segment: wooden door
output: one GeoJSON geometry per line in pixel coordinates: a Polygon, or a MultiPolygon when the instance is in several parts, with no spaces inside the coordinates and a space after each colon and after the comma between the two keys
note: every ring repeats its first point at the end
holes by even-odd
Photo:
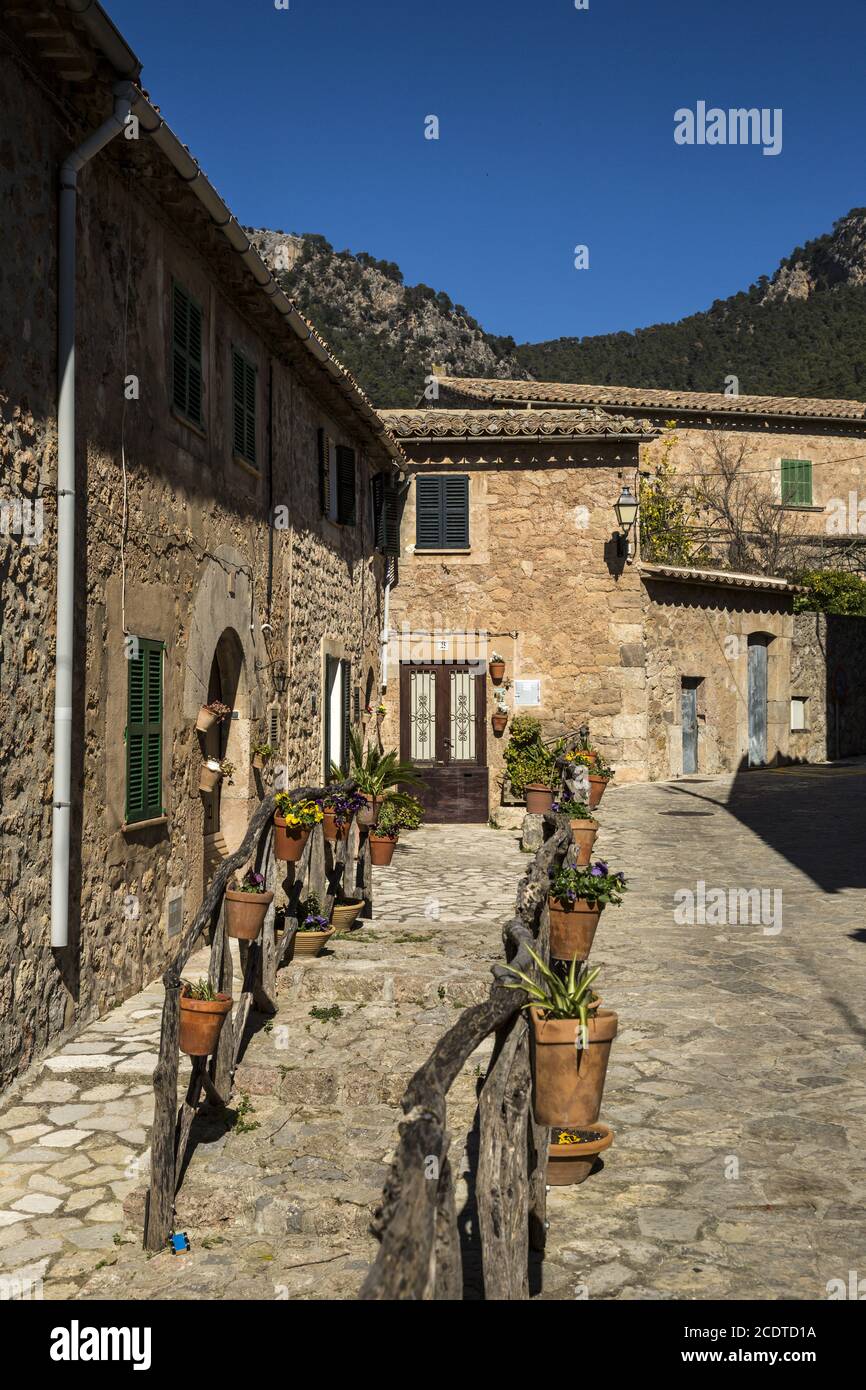
{"type": "Polygon", "coordinates": [[[683,677],[682,681],[681,696],[682,728],[682,769],[684,775],[696,773],[698,769],[698,733],[697,710],[697,682],[690,678],[683,677]]]}
{"type": "Polygon", "coordinates": [[[488,818],[488,770],[486,764],[486,679],[468,663],[424,664],[404,663],[401,667],[401,756],[414,762],[425,779],[423,787],[415,793],[424,805],[428,822],[486,822],[488,818]]]}

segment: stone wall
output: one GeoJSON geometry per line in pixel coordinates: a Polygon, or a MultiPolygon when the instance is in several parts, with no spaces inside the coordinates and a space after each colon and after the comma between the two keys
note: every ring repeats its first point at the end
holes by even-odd
{"type": "Polygon", "coordinates": [[[805,612],[795,615],[790,696],[806,700],[806,728],[790,735],[790,753],[797,761],[816,762],[866,754],[866,618],[805,612]]]}
{"type": "MultiPolygon", "coordinates": [[[[396,634],[389,661],[388,716],[382,731],[387,745],[399,741],[399,658],[450,660],[471,653],[447,634],[486,632],[489,647],[504,655],[508,680],[541,679],[541,706],[518,710],[538,717],[548,737],[590,722],[593,741],[617,768],[621,782],[645,776],[645,677],[641,660],[641,585],[635,568],[616,556],[614,504],[625,481],[633,481],[636,445],[570,444],[555,441],[464,446],[405,446],[415,457],[411,471],[467,473],[470,480],[470,551],[427,553],[415,551],[415,487],[409,487],[402,523],[400,581],[391,598],[390,627],[396,634]]],[[[487,738],[491,812],[499,807],[504,739],[495,738],[489,725],[492,683],[488,679],[487,738]]],[[[508,692],[509,709],[514,712],[514,688],[508,692]]]]}
{"type": "Polygon", "coordinates": [[[683,677],[697,679],[698,771],[709,775],[737,770],[748,757],[748,636],[762,633],[771,638],[768,651],[768,762],[784,760],[788,754],[792,622],[792,596],[647,578],[644,611],[647,672],[648,775],[652,780],[680,776],[683,770],[681,689],[683,677]]]}
{"type": "Polygon", "coordinates": [[[221,829],[229,848],[238,843],[263,785],[250,766],[250,741],[266,738],[268,706],[279,704],[281,750],[291,783],[322,778],[322,664],[326,648],[350,657],[355,685],[377,682],[383,563],[373,550],[369,473],[387,463],[375,444],[368,459],[351,412],[310,368],[282,351],[278,317],[264,305],[264,329],[214,261],[212,244],[204,232],[179,231],[156,201],[105,153],[81,174],[79,206],[78,338],[77,647],[73,716],[74,832],[70,947],[54,953],[49,945],[52,770],[56,429],[56,185],[58,164],[78,137],[25,71],[5,56],[0,66],[0,106],[21,116],[16,135],[0,142],[4,312],[0,326],[0,499],[42,500],[42,536],[4,535],[0,584],[2,631],[0,749],[0,1084],[5,1084],[74,1024],[102,1013],[159,973],[168,959],[167,899],[182,889],[185,924],[199,905],[204,877],[204,802],[197,789],[201,749],[193,726],[216,652],[234,669],[236,720],[229,725],[227,754],[237,765],[233,787],[224,787],[221,829]],[[125,827],[126,626],[127,633],[165,641],[164,820],[147,828],[125,827]],[[197,297],[204,309],[204,427],[198,431],[171,412],[169,393],[170,288],[174,276],[197,297]],[[358,450],[358,525],[338,528],[320,516],[316,430],[321,426],[358,450]],[[231,344],[240,345],[258,368],[258,469],[251,469],[231,453],[231,344]],[[272,372],[272,484],[268,477],[267,391],[272,372]],[[276,696],[274,662],[288,666],[288,694],[276,696]],[[286,509],[282,529],[269,530],[269,502],[286,509]],[[124,401],[124,376],[138,376],[140,398],[124,401]]]}

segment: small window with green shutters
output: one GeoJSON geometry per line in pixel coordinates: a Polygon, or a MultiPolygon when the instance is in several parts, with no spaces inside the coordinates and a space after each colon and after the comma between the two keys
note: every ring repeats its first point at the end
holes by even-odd
{"type": "Polygon", "coordinates": [[[257,374],[256,369],[240,351],[232,348],[232,359],[233,420],[232,424],[233,454],[255,467],[257,463],[256,436],[256,390],[257,374]]]}
{"type": "Polygon", "coordinates": [[[799,506],[808,507],[813,505],[812,496],[812,462],[804,460],[783,460],[781,462],[781,505],[793,507],[799,506]]]}
{"type": "Polygon", "coordinates": [[[128,700],[126,738],[126,823],[131,824],[160,817],[164,814],[162,791],[162,752],[164,643],[139,637],[128,642],[128,700]]]}
{"type": "Polygon", "coordinates": [[[177,282],[172,282],[172,361],[171,365],[172,403],[176,411],[198,427],[202,426],[202,309],[177,282]]]}

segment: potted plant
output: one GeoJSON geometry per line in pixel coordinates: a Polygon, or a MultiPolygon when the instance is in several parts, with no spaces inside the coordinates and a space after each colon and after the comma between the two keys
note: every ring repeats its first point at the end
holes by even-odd
{"type": "Polygon", "coordinates": [[[553,803],[554,813],[568,818],[575,850],[575,861],[577,868],[589,865],[593,846],[598,833],[599,825],[592,816],[588,806],[584,802],[568,797],[563,797],[553,803]]]}
{"type": "Polygon", "coordinates": [[[323,831],[326,839],[332,841],[347,840],[352,819],[368,804],[364,796],[359,793],[334,793],[326,796],[322,801],[323,823],[323,831]]]}
{"type": "Polygon", "coordinates": [[[223,777],[221,762],[215,758],[209,758],[202,763],[199,782],[199,792],[213,792],[223,777]]]}
{"type": "Polygon", "coordinates": [[[201,978],[195,984],[183,980],[179,1001],[179,1049],[186,1054],[195,1057],[205,1057],[213,1054],[216,1049],[224,1022],[232,1008],[233,1001],[230,996],[215,992],[208,979],[201,978]]]}
{"type": "Polygon", "coordinates": [[[550,922],[550,954],[552,959],[585,961],[590,953],[601,912],[608,905],[619,905],[627,888],[626,880],[621,873],[610,873],[606,863],[599,861],[589,866],[551,870],[548,903],[550,922]]]}
{"type": "Polygon", "coordinates": [[[229,759],[223,758],[219,765],[222,779],[226,781],[228,785],[233,785],[233,775],[235,770],[235,766],[229,759]]]}
{"type": "Polygon", "coordinates": [[[528,813],[543,814],[552,809],[553,789],[559,782],[555,764],[561,748],[561,740],[551,748],[545,747],[541,737],[541,726],[538,720],[529,715],[519,715],[512,719],[510,737],[503,753],[510,785],[516,797],[525,796],[528,813]]]}
{"type": "MultiPolygon", "coordinates": [[[[418,785],[422,781],[411,761],[400,759],[396,750],[384,751],[372,745],[365,747],[362,735],[352,728],[349,732],[349,774],[356,784],[358,792],[365,804],[360,807],[357,817],[360,826],[370,826],[376,823],[378,805],[385,793],[399,785],[418,785]]],[[[331,777],[342,777],[340,769],[332,766],[331,777]]]]}
{"type": "Polygon", "coordinates": [[[200,706],[195,727],[198,732],[205,733],[217,723],[221,723],[232,714],[231,708],[216,699],[207,704],[200,706]]]}
{"type": "Polygon", "coordinates": [[[254,742],[251,749],[252,757],[252,766],[258,770],[263,770],[268,762],[270,762],[277,755],[277,750],[271,746],[268,742],[254,742]]]}
{"type": "Polygon", "coordinates": [[[250,868],[241,880],[235,882],[231,889],[226,889],[226,929],[229,937],[251,941],[257,938],[262,927],[268,908],[274,897],[273,892],[267,891],[264,876],[250,868]]]}
{"type": "Polygon", "coordinates": [[[588,1129],[554,1127],[551,1132],[548,1155],[547,1183],[552,1186],[579,1184],[587,1178],[595,1165],[599,1155],[610,1147],[614,1139],[613,1131],[599,1120],[588,1129]]]}
{"type": "Polygon", "coordinates": [[[415,828],[420,821],[420,806],[416,799],[408,795],[391,793],[384,798],[378,808],[377,821],[369,836],[371,863],[378,866],[390,866],[401,828],[415,828]]]}
{"type": "Polygon", "coordinates": [[[600,754],[590,751],[578,750],[566,755],[568,761],[581,763],[586,766],[589,783],[589,805],[590,811],[596,809],[600,802],[608,784],[614,778],[614,772],[600,754]]]}
{"type": "Polygon", "coordinates": [[[493,651],[490,658],[489,667],[491,678],[497,685],[502,681],[505,671],[505,659],[500,653],[493,651]]]}
{"type": "Polygon", "coordinates": [[[618,1019],[615,1012],[599,1008],[591,1013],[589,993],[599,969],[577,971],[578,962],[572,961],[565,979],[561,978],[529,950],[540,974],[540,982],[510,966],[518,981],[506,987],[525,990],[530,997],[524,1006],[530,1013],[530,1037],[533,1080],[533,1109],[537,1124],[582,1127],[593,1126],[598,1118],[611,1045],[617,1031],[618,1019]]]}
{"type": "Polygon", "coordinates": [[[313,826],[321,822],[323,818],[322,808],[315,800],[295,801],[288,792],[278,792],[275,797],[274,836],[274,851],[276,858],[286,862],[299,862],[313,826]]]}
{"type": "Polygon", "coordinates": [[[312,894],[299,907],[299,925],[295,936],[293,952],[295,956],[318,956],[337,928],[329,923],[321,913],[318,898],[312,894]]]}
{"type": "Polygon", "coordinates": [[[544,815],[552,810],[554,789],[558,784],[559,778],[554,765],[556,759],[544,749],[543,756],[539,756],[529,769],[528,774],[530,779],[525,784],[526,813],[544,815]]]}
{"type": "Polygon", "coordinates": [[[331,923],[335,930],[342,931],[351,928],[359,915],[365,904],[363,899],[344,899],[335,903],[332,910],[331,923]]]}
{"type": "Polygon", "coordinates": [[[492,715],[492,725],[495,735],[501,736],[507,725],[509,712],[504,687],[498,686],[493,692],[495,704],[495,709],[492,715]]]}

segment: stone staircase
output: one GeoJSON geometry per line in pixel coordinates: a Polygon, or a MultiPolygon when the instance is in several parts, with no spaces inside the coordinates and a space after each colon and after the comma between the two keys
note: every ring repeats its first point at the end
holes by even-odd
{"type": "MultiPolygon", "coordinates": [[[[124,1202],[128,1231],[115,1264],[96,1273],[82,1291],[82,1297],[185,1297],[192,1288],[209,1297],[353,1298],[378,1248],[368,1229],[382,1192],[402,1116],[399,1102],[412,1075],[465,1007],[484,998],[491,983],[490,965],[502,955],[497,926],[476,922],[368,923],[332,939],[329,950],[319,959],[293,961],[280,972],[277,1016],[252,1015],[229,1115],[203,1114],[195,1121],[193,1151],[178,1195],[176,1228],[189,1234],[190,1253],[147,1258],[140,1249],[144,1189],[139,1187],[124,1202]]],[[[488,1062],[493,1040],[486,1040],[451,1088],[449,1112],[454,1170],[464,1170],[463,1148],[471,1139],[478,1081],[488,1062]]],[[[463,1176],[457,1190],[458,1209],[472,1206],[463,1176]]]]}

